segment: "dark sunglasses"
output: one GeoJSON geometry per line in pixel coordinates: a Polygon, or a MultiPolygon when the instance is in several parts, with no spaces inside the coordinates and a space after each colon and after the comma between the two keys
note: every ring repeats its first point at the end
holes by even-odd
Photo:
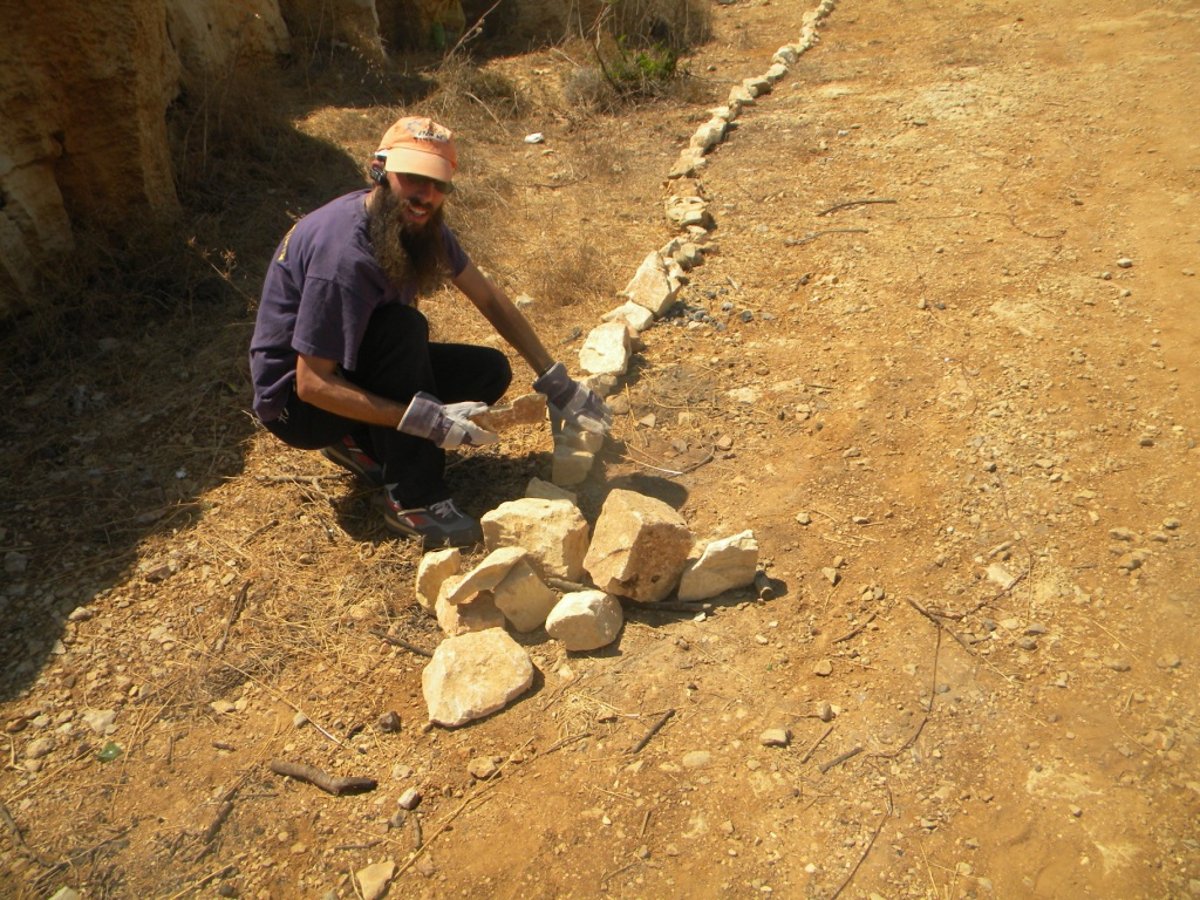
{"type": "Polygon", "coordinates": [[[429,185],[435,190],[444,195],[448,195],[452,193],[454,188],[452,183],[443,181],[419,174],[405,173],[401,173],[410,181],[419,186],[429,185]]]}

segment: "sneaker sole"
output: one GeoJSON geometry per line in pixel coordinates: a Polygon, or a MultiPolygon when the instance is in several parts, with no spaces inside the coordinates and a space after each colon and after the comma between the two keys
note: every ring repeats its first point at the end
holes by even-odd
{"type": "Polygon", "coordinates": [[[327,447],[321,450],[322,455],[328,460],[350,472],[360,478],[376,486],[382,486],[383,482],[381,469],[377,474],[370,471],[357,464],[353,459],[327,447]]]}

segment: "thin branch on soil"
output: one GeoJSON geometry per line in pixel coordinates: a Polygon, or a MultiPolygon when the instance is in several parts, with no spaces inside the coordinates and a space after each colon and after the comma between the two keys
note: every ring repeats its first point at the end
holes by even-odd
{"type": "Polygon", "coordinates": [[[611,872],[606,873],[601,877],[600,882],[602,884],[615,877],[632,868],[643,860],[635,859],[633,861],[611,872]]]}
{"type": "Polygon", "coordinates": [[[852,758],[862,752],[863,748],[857,745],[817,767],[822,774],[852,758]]]}
{"type": "Polygon", "coordinates": [[[904,741],[896,750],[887,752],[876,752],[869,755],[873,758],[895,759],[916,741],[928,721],[928,716],[923,718],[909,738],[904,741]]]}
{"type": "Polygon", "coordinates": [[[869,233],[869,229],[859,228],[845,228],[843,229],[828,229],[824,230],[807,232],[799,238],[788,238],[784,240],[784,246],[800,246],[811,242],[825,235],[839,233],[869,233]]]}
{"type": "Polygon", "coordinates": [[[546,750],[539,753],[538,756],[545,756],[564,748],[569,745],[592,736],[592,732],[583,732],[576,735],[561,739],[553,744],[546,750]]]}
{"type": "Polygon", "coordinates": [[[379,628],[371,628],[370,633],[389,644],[400,647],[422,657],[430,658],[434,655],[432,652],[389,634],[385,631],[379,628]]]}
{"type": "Polygon", "coordinates": [[[646,809],[639,832],[639,839],[645,835],[653,810],[651,809],[646,809]]]}
{"type": "Polygon", "coordinates": [[[866,620],[844,635],[835,639],[830,643],[840,643],[852,639],[864,631],[867,627],[878,615],[877,611],[872,613],[866,620]]]}
{"type": "Polygon", "coordinates": [[[270,762],[270,769],[277,774],[307,782],[330,794],[337,796],[367,792],[375,789],[377,783],[375,779],[361,776],[332,776],[314,767],[304,764],[292,763],[277,759],[270,762]]]}
{"type": "Polygon", "coordinates": [[[844,880],[832,894],[829,900],[836,900],[853,879],[872,848],[888,818],[893,814],[894,808],[890,791],[889,790],[887,810],[882,815],[863,852],[844,880]]]}
{"type": "MultiPolygon", "coordinates": [[[[215,660],[221,665],[236,671],[286,705],[295,712],[303,715],[308,722],[328,739],[344,749],[347,745],[313,719],[298,706],[277,690],[234,664],[224,660],[215,660]]],[[[215,659],[212,654],[203,648],[182,640],[181,643],[212,659],[215,659]]]]}
{"type": "Polygon", "coordinates": [[[214,645],[213,654],[221,654],[226,646],[231,629],[235,625],[245,606],[250,586],[252,582],[248,580],[243,584],[234,598],[224,626],[223,633],[214,645]]]}
{"type": "Polygon", "coordinates": [[[818,217],[824,216],[832,212],[843,209],[861,205],[876,204],[896,204],[898,200],[887,198],[866,198],[864,199],[851,200],[838,203],[816,213],[818,217]]]}
{"type": "Polygon", "coordinates": [[[676,709],[672,708],[665,711],[654,723],[643,737],[631,748],[630,752],[631,756],[641,751],[675,713],[676,709]]]}
{"type": "Polygon", "coordinates": [[[938,628],[946,631],[968,654],[977,659],[986,667],[1006,681],[1013,681],[1015,676],[1006,674],[982,656],[963,638],[947,626],[943,621],[911,599],[906,597],[906,602],[938,628]]]}
{"type": "Polygon", "coordinates": [[[829,725],[823,734],[819,737],[814,742],[805,753],[800,760],[801,765],[806,764],[821,743],[831,734],[834,729],[834,725],[829,725]]]}
{"type": "Polygon", "coordinates": [[[198,891],[205,886],[215,880],[226,876],[236,870],[236,864],[230,863],[216,870],[194,882],[168,898],[168,900],[177,900],[194,891],[198,891]]]}
{"type": "Polygon", "coordinates": [[[27,843],[20,829],[6,806],[0,801],[0,818],[11,831],[14,837],[14,841],[20,850],[29,858],[44,867],[52,867],[57,865],[54,861],[33,850],[27,843]]]}
{"type": "Polygon", "coordinates": [[[241,541],[240,546],[244,547],[256,538],[271,528],[279,525],[279,520],[273,518],[267,522],[252,531],[241,541]]]}

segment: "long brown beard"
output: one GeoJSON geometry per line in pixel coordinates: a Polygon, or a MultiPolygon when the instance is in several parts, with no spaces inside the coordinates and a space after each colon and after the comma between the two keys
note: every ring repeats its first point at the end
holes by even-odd
{"type": "Polygon", "coordinates": [[[418,295],[427,293],[437,288],[448,274],[448,262],[442,234],[443,210],[440,206],[424,225],[415,230],[406,224],[402,215],[403,202],[386,188],[376,188],[368,205],[368,232],[377,261],[396,289],[401,289],[407,284],[415,284],[418,295]]]}

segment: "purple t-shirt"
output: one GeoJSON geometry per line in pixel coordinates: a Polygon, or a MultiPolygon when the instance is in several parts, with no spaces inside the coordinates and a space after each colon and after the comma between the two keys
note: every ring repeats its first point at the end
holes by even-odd
{"type": "MultiPolygon", "coordinates": [[[[393,285],[377,262],[371,248],[364,200],[369,190],[360,190],[333,200],[298,221],[279,244],[266,275],[250,349],[250,365],[254,388],[254,411],[263,422],[278,418],[293,387],[298,354],[336,360],[344,370],[353,371],[357,368],[357,355],[374,309],[390,303],[413,304],[417,292],[414,284],[393,285]]],[[[451,229],[442,225],[451,275],[458,276],[470,262],[451,229]]]]}

